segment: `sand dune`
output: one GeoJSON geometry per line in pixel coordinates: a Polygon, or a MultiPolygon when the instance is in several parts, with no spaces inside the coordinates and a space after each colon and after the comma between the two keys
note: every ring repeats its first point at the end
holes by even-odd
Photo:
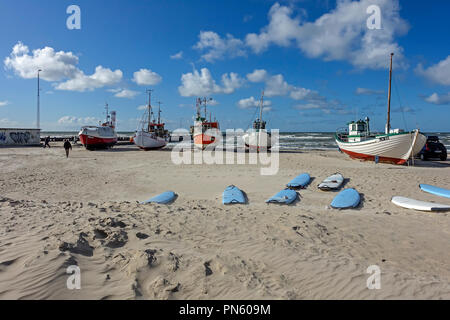
{"type": "Polygon", "coordinates": [[[275,176],[261,176],[258,165],[174,165],[170,160],[170,152],[140,152],[129,146],[110,151],[89,152],[76,147],[67,160],[61,148],[44,149],[34,148],[0,149],[0,218],[0,299],[407,299],[450,299],[450,220],[449,213],[425,213],[399,208],[390,203],[391,196],[399,195],[450,204],[446,199],[420,192],[417,184],[427,183],[450,188],[450,162],[433,165],[419,163],[415,168],[353,161],[338,152],[318,151],[280,154],[280,170],[275,176]],[[336,193],[319,191],[315,185],[337,170],[347,178],[346,187],[356,188],[363,196],[363,204],[355,210],[336,211],[328,205],[336,193]],[[266,205],[263,201],[283,188],[290,179],[302,172],[308,172],[315,179],[307,189],[299,191],[300,200],[291,206],[266,205]],[[249,201],[247,205],[225,206],[221,204],[221,193],[231,183],[246,191],[249,201]],[[171,205],[137,204],[143,200],[166,190],[174,190],[179,196],[171,205]],[[365,271],[370,264],[381,267],[381,290],[369,290],[365,284],[369,275],[365,271]],[[81,271],[81,290],[69,290],[66,285],[67,278],[66,267],[77,264],[81,271]]]}

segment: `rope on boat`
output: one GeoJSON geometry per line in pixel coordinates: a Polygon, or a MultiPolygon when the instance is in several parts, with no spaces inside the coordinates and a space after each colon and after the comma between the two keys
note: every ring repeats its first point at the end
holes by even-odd
{"type": "Polygon", "coordinates": [[[402,117],[406,131],[409,131],[408,128],[405,117],[403,105],[401,101],[400,94],[399,96],[399,91],[397,85],[396,79],[397,78],[393,77],[393,80],[396,91],[397,97],[399,101],[399,104],[402,115],[402,117]]]}

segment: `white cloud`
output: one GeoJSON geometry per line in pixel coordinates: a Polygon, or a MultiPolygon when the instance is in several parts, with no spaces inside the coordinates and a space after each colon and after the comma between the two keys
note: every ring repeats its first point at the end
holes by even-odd
{"type": "Polygon", "coordinates": [[[256,69],[251,73],[247,74],[247,79],[251,82],[263,82],[267,77],[267,71],[263,69],[256,69]]]}
{"type": "Polygon", "coordinates": [[[407,33],[410,25],[399,16],[399,4],[397,0],[362,0],[353,2],[347,1],[338,1],[335,9],[328,13],[323,15],[313,22],[304,23],[301,27],[296,40],[298,46],[307,56],[316,58],[320,57],[327,61],[334,60],[345,60],[359,68],[381,69],[389,66],[389,53],[394,52],[396,57],[396,65],[400,67],[406,67],[402,61],[403,55],[403,49],[394,40],[395,36],[407,33]],[[371,5],[379,5],[381,13],[381,29],[367,29],[367,23],[368,15],[365,10],[371,5]]]}
{"type": "Polygon", "coordinates": [[[321,109],[322,107],[321,105],[312,103],[308,103],[306,104],[301,104],[294,106],[295,109],[300,110],[306,110],[317,109],[321,109]]]}
{"type": "Polygon", "coordinates": [[[294,87],[290,85],[285,81],[283,76],[280,74],[269,77],[266,81],[265,95],[269,97],[278,96],[283,96],[289,93],[294,87]]]}
{"type": "Polygon", "coordinates": [[[85,75],[83,71],[77,68],[78,58],[72,52],[56,51],[52,47],[47,47],[33,50],[31,55],[29,48],[19,41],[13,48],[11,54],[4,61],[5,67],[12,70],[19,76],[26,79],[37,78],[37,69],[41,69],[40,78],[47,81],[67,81],[54,84],[55,88],[59,90],[80,91],[92,90],[117,83],[122,79],[122,70],[117,70],[113,71],[100,65],[96,67],[94,75],[85,75]]]}
{"type": "Polygon", "coordinates": [[[245,81],[237,74],[233,72],[225,74],[222,75],[222,81],[223,85],[222,89],[221,89],[223,93],[228,94],[232,93],[237,89],[243,86],[243,85],[245,81]]]}
{"type": "Polygon", "coordinates": [[[183,58],[183,51],[181,51],[175,54],[170,56],[170,58],[174,60],[178,60],[183,58]]]}
{"type": "Polygon", "coordinates": [[[0,107],[6,106],[10,104],[8,101],[0,101],[0,107]]]}
{"type": "MultiPolygon", "coordinates": [[[[260,100],[255,99],[252,95],[251,97],[244,99],[239,100],[238,104],[239,108],[244,109],[252,108],[261,106],[260,105],[260,100]]],[[[263,110],[269,108],[272,104],[273,103],[269,100],[264,100],[263,103],[263,110]]]]}
{"type": "Polygon", "coordinates": [[[37,78],[37,69],[43,69],[40,73],[41,78],[48,81],[58,81],[67,78],[72,78],[80,71],[76,66],[78,63],[78,57],[71,52],[66,52],[62,51],[56,52],[53,48],[49,47],[34,50],[30,56],[30,49],[20,41],[13,47],[11,54],[4,61],[5,66],[7,69],[11,69],[19,76],[26,79],[37,78]]]}
{"type": "Polygon", "coordinates": [[[203,51],[207,52],[201,56],[206,61],[211,62],[225,58],[227,56],[231,57],[231,58],[239,56],[246,56],[246,52],[245,50],[244,43],[239,39],[234,38],[231,34],[227,34],[225,38],[221,38],[217,33],[210,31],[201,31],[199,35],[199,40],[193,48],[203,51]]]}
{"type": "Polygon", "coordinates": [[[134,98],[137,94],[138,96],[139,92],[127,89],[119,89],[114,96],[120,98],[134,98]]]}
{"type": "Polygon", "coordinates": [[[139,85],[156,85],[162,81],[162,77],[158,74],[148,69],[141,69],[138,71],[134,72],[133,77],[133,81],[139,85]]]}
{"type": "Polygon", "coordinates": [[[246,36],[246,43],[256,54],[266,50],[271,43],[286,47],[292,44],[292,40],[296,39],[298,34],[300,31],[300,18],[291,18],[292,13],[292,9],[286,6],[282,6],[278,3],[275,3],[268,12],[269,24],[261,30],[260,34],[251,33],[246,36]]]}
{"type": "MultiPolygon", "coordinates": [[[[263,82],[265,86],[264,93],[266,97],[283,96],[288,96],[292,99],[298,101],[304,101],[304,103],[294,106],[294,109],[301,110],[307,110],[318,109],[325,113],[329,113],[333,111],[343,114],[346,114],[346,108],[339,100],[329,100],[325,97],[321,95],[317,91],[292,85],[285,80],[282,74],[270,75],[265,69],[257,69],[247,75],[247,79],[251,82],[263,82]]],[[[240,100],[238,104],[241,108],[256,106],[260,104],[252,97],[240,100]]]]}
{"type": "Polygon", "coordinates": [[[434,93],[428,97],[427,96],[424,100],[428,102],[433,104],[440,105],[450,104],[450,91],[449,93],[441,95],[439,95],[436,93],[434,93]]]}
{"type": "Polygon", "coordinates": [[[423,76],[429,80],[435,83],[442,85],[450,85],[450,54],[447,58],[434,65],[431,66],[425,69],[423,68],[422,63],[418,65],[415,70],[418,74],[423,76]]]}
{"type": "Polygon", "coordinates": [[[58,90],[77,91],[81,92],[90,91],[99,88],[116,84],[122,79],[123,74],[121,70],[117,70],[113,71],[111,69],[102,67],[103,66],[97,66],[93,75],[86,75],[80,71],[76,74],[74,78],[58,84],[54,87],[58,90]]]}
{"type": "Polygon", "coordinates": [[[355,94],[358,95],[380,95],[384,94],[384,91],[380,90],[369,89],[367,88],[362,88],[358,87],[355,91],[355,94]]]}
{"type": "Polygon", "coordinates": [[[271,76],[266,70],[262,69],[256,69],[251,73],[247,74],[247,79],[251,82],[257,83],[260,82],[265,82],[265,95],[269,97],[276,96],[283,96],[289,93],[294,87],[288,84],[284,79],[283,75],[280,74],[271,76]]]}
{"type": "Polygon", "coordinates": [[[137,110],[143,110],[147,109],[148,106],[146,105],[141,105],[137,107],[137,110]]]}
{"type": "Polygon", "coordinates": [[[281,74],[274,75],[270,75],[266,70],[262,69],[256,69],[251,73],[247,74],[248,81],[257,83],[260,82],[265,82],[265,89],[264,93],[266,97],[280,96],[284,96],[289,95],[292,99],[297,100],[322,100],[326,98],[320,96],[318,92],[305,88],[294,86],[288,83],[281,74]]]}
{"type": "Polygon", "coordinates": [[[219,105],[219,102],[217,100],[213,99],[209,101],[208,100],[208,105],[211,106],[215,106],[219,105]]]}
{"type": "MultiPolygon", "coordinates": [[[[403,49],[396,41],[396,37],[408,33],[409,25],[399,14],[400,9],[398,0],[362,0],[358,1],[338,0],[336,8],[318,17],[315,21],[309,22],[298,15],[296,16],[292,6],[285,6],[275,3],[269,11],[268,16],[269,23],[257,33],[248,33],[245,38],[245,46],[258,54],[266,50],[272,45],[284,47],[296,46],[307,56],[311,58],[318,58],[328,61],[346,61],[360,69],[381,69],[389,67],[389,56],[390,52],[395,52],[395,64],[397,68],[403,68],[407,66],[403,56],[403,49]],[[379,5],[381,13],[381,29],[368,29],[366,20],[371,16],[365,12],[370,5],[379,5]]],[[[224,45],[226,41],[210,30],[208,47],[212,48],[205,59],[213,60],[227,56],[245,55],[245,49],[240,44],[240,40],[228,34],[226,39],[230,39],[236,44],[234,49],[228,49],[231,45],[224,45]]]]}
{"type": "Polygon", "coordinates": [[[63,125],[94,125],[98,124],[99,120],[94,117],[85,117],[67,116],[63,116],[58,120],[58,124],[63,125]]]}
{"type": "Polygon", "coordinates": [[[244,80],[235,73],[223,74],[221,79],[223,86],[218,85],[207,68],[202,68],[200,71],[196,70],[182,75],[181,79],[182,85],[178,87],[179,92],[183,97],[194,96],[205,96],[213,94],[222,93],[228,94],[232,93],[243,85],[244,80]]]}

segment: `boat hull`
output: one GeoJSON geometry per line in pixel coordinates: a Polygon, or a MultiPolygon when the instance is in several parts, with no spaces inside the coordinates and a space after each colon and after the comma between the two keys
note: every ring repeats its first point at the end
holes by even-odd
{"type": "Polygon", "coordinates": [[[194,145],[199,148],[204,149],[209,145],[212,145],[216,140],[215,136],[206,134],[196,134],[198,135],[194,135],[194,145]]]}
{"type": "Polygon", "coordinates": [[[418,132],[416,138],[416,131],[406,133],[383,135],[378,136],[375,138],[359,142],[344,142],[337,138],[335,139],[341,151],[347,154],[352,158],[373,161],[378,157],[378,161],[387,163],[402,164],[406,163],[409,157],[419,153],[425,144],[427,138],[418,132]]]}
{"type": "Polygon", "coordinates": [[[164,138],[156,136],[155,134],[150,133],[143,131],[138,131],[133,138],[133,143],[141,149],[146,150],[153,150],[162,148],[166,146],[167,142],[164,138]]]}
{"type": "Polygon", "coordinates": [[[117,143],[117,137],[108,138],[104,137],[100,137],[91,135],[83,134],[79,134],[80,141],[83,146],[85,146],[85,148],[89,150],[98,149],[102,149],[109,148],[113,146],[117,143]]]}
{"type": "Polygon", "coordinates": [[[271,148],[271,135],[264,130],[260,131],[255,131],[244,134],[242,138],[246,147],[253,149],[262,150],[271,148]]]}

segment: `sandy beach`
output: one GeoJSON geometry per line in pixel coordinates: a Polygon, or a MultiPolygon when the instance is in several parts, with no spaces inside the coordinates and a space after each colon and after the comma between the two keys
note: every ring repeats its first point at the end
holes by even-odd
{"type": "Polygon", "coordinates": [[[133,146],[117,146],[111,150],[90,152],[81,147],[75,147],[67,160],[61,145],[54,143],[52,149],[34,148],[0,148],[0,299],[450,299],[450,212],[422,212],[398,208],[389,201],[396,195],[448,204],[450,200],[421,192],[417,184],[426,183],[450,189],[450,162],[419,162],[413,167],[355,161],[336,151],[312,151],[280,153],[279,172],[275,175],[262,176],[258,165],[176,165],[171,162],[171,151],[139,151],[133,146]],[[328,206],[337,193],[319,191],[316,185],[334,172],[341,172],[347,180],[345,186],[357,189],[363,197],[362,203],[357,209],[339,211],[328,206]],[[264,201],[282,189],[289,180],[303,172],[308,172],[314,179],[307,189],[298,191],[301,199],[291,206],[267,205],[264,201]],[[223,190],[232,183],[245,191],[250,202],[246,205],[223,206],[221,201],[223,190]],[[172,190],[179,195],[174,204],[164,205],[137,203],[167,190],[172,190]],[[68,276],[66,269],[70,264],[79,266],[81,273],[81,290],[68,290],[66,283],[68,276]],[[381,268],[381,289],[368,290],[366,283],[369,275],[366,271],[371,264],[381,268]]]}

